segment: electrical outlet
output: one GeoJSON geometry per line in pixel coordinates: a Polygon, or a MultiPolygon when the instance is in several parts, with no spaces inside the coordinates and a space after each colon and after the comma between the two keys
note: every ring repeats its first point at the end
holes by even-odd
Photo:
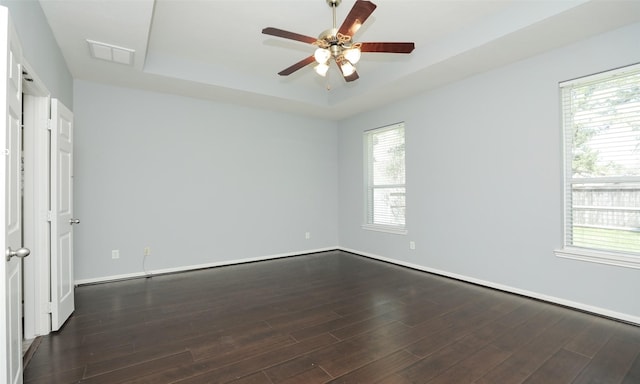
{"type": "Polygon", "coordinates": [[[111,255],[113,260],[114,259],[119,259],[120,256],[119,251],[120,250],[112,250],[111,255]]]}
{"type": "Polygon", "coordinates": [[[310,232],[306,232],[305,235],[305,239],[309,239],[311,238],[311,234],[310,232]]]}
{"type": "Polygon", "coordinates": [[[144,247],[143,254],[145,256],[149,256],[151,255],[151,251],[150,247],[146,246],[148,247],[144,247]]]}
{"type": "Polygon", "coordinates": [[[415,243],[414,241],[410,241],[409,243],[409,247],[411,250],[415,250],[415,243]]]}

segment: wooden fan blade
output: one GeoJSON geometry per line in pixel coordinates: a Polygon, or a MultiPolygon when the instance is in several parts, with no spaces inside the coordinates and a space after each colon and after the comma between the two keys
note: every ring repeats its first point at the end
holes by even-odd
{"type": "Polygon", "coordinates": [[[358,73],[355,70],[351,75],[347,76],[344,76],[345,81],[349,82],[357,80],[359,77],[358,73]]]}
{"type": "Polygon", "coordinates": [[[361,52],[370,52],[393,53],[401,53],[406,54],[410,53],[414,50],[415,46],[414,42],[362,42],[360,48],[361,52]]]}
{"type": "Polygon", "coordinates": [[[316,43],[317,39],[312,37],[291,32],[276,28],[270,27],[262,29],[262,33],[265,34],[275,36],[307,43],[311,44],[316,43]]]}
{"type": "Polygon", "coordinates": [[[341,26],[337,32],[352,37],[373,12],[377,6],[370,1],[361,0],[357,0],[353,7],[349,13],[341,26]]]}
{"type": "Polygon", "coordinates": [[[314,62],[315,62],[315,60],[314,56],[310,56],[306,58],[279,72],[278,75],[283,76],[287,76],[300,69],[314,62]]]}

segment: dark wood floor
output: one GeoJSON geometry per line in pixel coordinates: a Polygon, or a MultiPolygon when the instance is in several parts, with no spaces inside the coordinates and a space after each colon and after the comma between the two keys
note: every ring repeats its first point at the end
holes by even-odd
{"type": "Polygon", "coordinates": [[[326,253],[164,276],[80,287],[76,291],[76,311],[61,332],[43,338],[25,371],[25,383],[181,383],[287,384],[340,383],[457,383],[507,384],[512,383],[640,383],[640,328],[548,304],[336,251],[326,253]]]}

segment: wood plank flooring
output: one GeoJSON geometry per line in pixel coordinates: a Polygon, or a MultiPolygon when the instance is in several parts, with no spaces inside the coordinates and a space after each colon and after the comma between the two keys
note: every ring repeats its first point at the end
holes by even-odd
{"type": "Polygon", "coordinates": [[[163,276],[79,287],[76,291],[76,311],[61,331],[43,338],[25,371],[25,383],[122,383],[185,384],[208,383],[261,384],[367,383],[396,384],[419,383],[491,384],[528,383],[601,383],[640,384],[640,328],[549,304],[337,251],[163,276]]]}

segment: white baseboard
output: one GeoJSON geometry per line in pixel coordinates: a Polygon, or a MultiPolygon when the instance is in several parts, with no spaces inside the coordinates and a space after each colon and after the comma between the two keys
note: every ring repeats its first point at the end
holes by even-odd
{"type": "Polygon", "coordinates": [[[540,300],[616,319],[635,324],[640,326],[640,317],[614,311],[539,293],[492,282],[428,267],[353,249],[336,246],[316,249],[292,252],[248,258],[228,260],[217,262],[186,266],[153,270],[148,271],[148,273],[140,272],[76,280],[75,286],[136,278],[201,269],[219,267],[223,266],[276,259],[286,257],[292,257],[315,253],[339,250],[402,266],[455,279],[540,300]]]}
{"type": "Polygon", "coordinates": [[[402,266],[426,272],[444,276],[463,281],[532,298],[596,314],[603,316],[620,320],[638,325],[640,325],[640,317],[635,316],[585,304],[526,290],[475,278],[419,265],[377,255],[343,247],[338,247],[339,250],[402,266]]]}
{"type": "Polygon", "coordinates": [[[228,260],[217,262],[161,269],[151,270],[144,272],[139,272],[124,274],[114,275],[85,279],[75,280],[75,286],[108,282],[113,281],[130,279],[172,273],[182,272],[194,270],[218,267],[238,264],[275,259],[286,257],[298,256],[336,250],[340,248],[338,246],[315,249],[291,252],[272,255],[254,257],[250,258],[228,260]]]}

